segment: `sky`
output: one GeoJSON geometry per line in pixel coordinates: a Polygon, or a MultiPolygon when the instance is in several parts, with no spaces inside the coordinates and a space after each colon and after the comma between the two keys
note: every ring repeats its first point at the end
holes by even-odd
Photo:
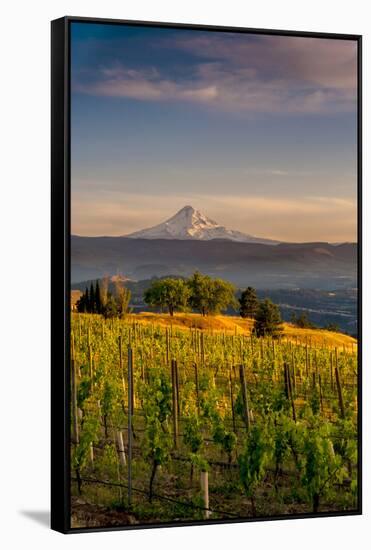
{"type": "Polygon", "coordinates": [[[71,30],[71,169],[72,233],[80,235],[124,235],[162,222],[188,204],[230,229],[284,241],[356,241],[357,210],[357,46],[355,41],[208,31],[73,22],[71,30]]]}

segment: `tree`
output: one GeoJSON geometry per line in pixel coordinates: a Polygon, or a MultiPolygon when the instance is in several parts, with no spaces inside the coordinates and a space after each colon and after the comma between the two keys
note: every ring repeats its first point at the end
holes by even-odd
{"type": "Polygon", "coordinates": [[[108,297],[109,279],[106,275],[101,281],[100,290],[100,302],[102,311],[102,313],[107,303],[108,297]]]}
{"type": "Polygon", "coordinates": [[[217,314],[226,309],[230,306],[234,308],[238,307],[238,304],[235,295],[236,288],[233,284],[228,282],[221,279],[213,279],[211,287],[209,313],[213,314],[217,314]]]}
{"type": "Polygon", "coordinates": [[[77,311],[81,313],[102,313],[102,307],[100,293],[99,281],[97,279],[95,289],[92,282],[90,286],[90,290],[86,287],[85,291],[76,304],[77,311]]]}
{"type": "Polygon", "coordinates": [[[89,304],[89,294],[88,289],[87,287],[84,293],[77,302],[76,305],[77,311],[80,313],[84,313],[88,312],[89,304]]]}
{"type": "Polygon", "coordinates": [[[95,308],[96,312],[100,314],[101,312],[101,308],[100,289],[99,282],[97,279],[95,289],[95,308]]]}
{"type": "Polygon", "coordinates": [[[190,290],[183,279],[166,278],[164,279],[155,280],[148,289],[144,292],[144,300],[148,305],[163,308],[167,308],[170,316],[174,315],[175,310],[186,308],[190,294],[190,290]]]}
{"type": "Polygon", "coordinates": [[[196,271],[188,281],[188,286],[190,290],[190,297],[189,301],[192,308],[199,311],[204,316],[211,314],[216,314],[225,309],[229,306],[236,307],[236,300],[234,295],[235,289],[234,285],[221,279],[214,279],[197,271],[196,271]]]}
{"type": "Polygon", "coordinates": [[[239,299],[240,307],[240,314],[242,318],[255,318],[255,316],[259,306],[259,301],[257,297],[256,290],[252,287],[248,286],[242,293],[239,299]]]}
{"type": "Polygon", "coordinates": [[[209,311],[210,293],[211,283],[211,279],[209,276],[201,274],[200,272],[196,271],[193,275],[188,281],[188,285],[190,289],[190,304],[193,309],[198,310],[204,317],[209,311]]]}
{"type": "Polygon", "coordinates": [[[131,291],[124,286],[121,280],[115,280],[115,295],[118,315],[123,318],[127,314],[131,297],[131,291]]]}
{"type": "Polygon", "coordinates": [[[298,317],[294,312],[291,316],[291,320],[292,324],[293,324],[300,328],[314,328],[315,326],[309,319],[308,315],[306,312],[302,312],[298,317]]]}
{"type": "Polygon", "coordinates": [[[102,309],[102,312],[105,318],[111,318],[116,317],[118,313],[117,310],[117,306],[116,301],[113,296],[109,293],[108,292],[108,296],[107,301],[105,305],[102,309]]]}
{"type": "Polygon", "coordinates": [[[95,311],[95,293],[93,285],[93,284],[91,281],[89,296],[89,306],[88,310],[90,313],[94,313],[95,311]]]}
{"type": "Polygon", "coordinates": [[[282,321],[280,312],[279,307],[270,300],[266,299],[260,303],[255,319],[255,330],[258,337],[267,335],[276,336],[280,333],[282,321]]]}
{"type": "Polygon", "coordinates": [[[324,330],[335,332],[341,332],[340,326],[338,324],[334,323],[327,323],[329,324],[325,325],[324,330]]]}

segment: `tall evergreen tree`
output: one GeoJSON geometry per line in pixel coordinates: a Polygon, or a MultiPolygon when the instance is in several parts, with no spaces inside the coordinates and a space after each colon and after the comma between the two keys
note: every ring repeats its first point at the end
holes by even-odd
{"type": "Polygon", "coordinates": [[[86,288],[84,298],[84,311],[85,313],[89,312],[89,291],[87,286],[86,288]]]}
{"type": "Polygon", "coordinates": [[[259,302],[255,288],[248,286],[242,293],[239,299],[240,307],[240,313],[241,317],[246,318],[255,318],[255,316],[259,307],[259,302]]]}
{"type": "Polygon", "coordinates": [[[76,302],[76,308],[79,313],[83,313],[87,312],[88,302],[88,289],[86,288],[85,292],[81,295],[80,299],[76,302]]]}
{"type": "Polygon", "coordinates": [[[95,293],[92,281],[90,286],[89,301],[89,313],[94,313],[95,311],[95,293]]]}
{"type": "Polygon", "coordinates": [[[101,304],[100,291],[99,280],[96,281],[95,292],[95,307],[96,313],[101,313],[101,304]]]}
{"type": "Polygon", "coordinates": [[[282,329],[282,321],[280,312],[279,307],[270,300],[266,299],[260,303],[259,308],[256,314],[255,329],[256,333],[258,337],[269,335],[274,336],[272,337],[278,336],[282,329]]]}

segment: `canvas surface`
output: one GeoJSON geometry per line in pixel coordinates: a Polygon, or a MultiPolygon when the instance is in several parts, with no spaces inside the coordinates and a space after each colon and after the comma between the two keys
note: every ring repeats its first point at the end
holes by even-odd
{"type": "Polygon", "coordinates": [[[74,528],[183,523],[357,512],[358,508],[358,404],[357,135],[357,40],[75,22],[70,27],[71,69],[71,524],[74,528]]]}

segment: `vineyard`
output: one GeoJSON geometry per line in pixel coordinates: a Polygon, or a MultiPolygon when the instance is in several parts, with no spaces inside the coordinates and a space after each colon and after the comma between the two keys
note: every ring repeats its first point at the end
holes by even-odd
{"type": "Polygon", "coordinates": [[[72,527],[80,527],[259,517],[355,510],[357,506],[357,344],[351,338],[343,345],[332,345],[330,340],[316,338],[285,332],[277,338],[253,336],[248,328],[248,321],[240,320],[241,326],[232,331],[224,327],[199,329],[196,323],[179,326],[174,322],[156,322],[156,315],[148,316],[144,323],[140,315],[105,320],[101,315],[73,313],[71,319],[71,460],[72,527]]]}

